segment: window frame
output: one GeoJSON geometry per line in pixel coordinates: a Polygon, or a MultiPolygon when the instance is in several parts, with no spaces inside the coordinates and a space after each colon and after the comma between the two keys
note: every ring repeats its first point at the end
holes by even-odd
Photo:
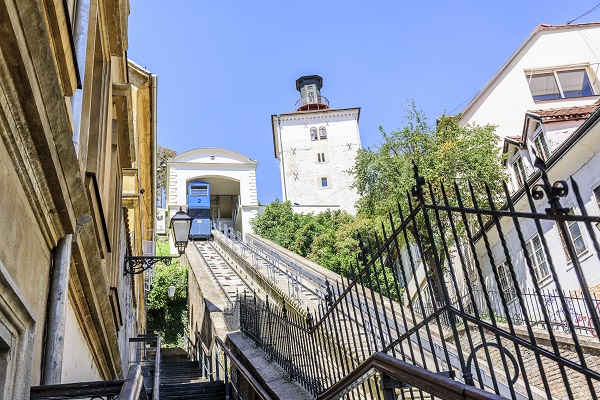
{"type": "Polygon", "coordinates": [[[528,257],[532,264],[535,275],[538,282],[542,282],[551,276],[548,260],[545,253],[543,246],[542,241],[539,234],[534,234],[526,243],[526,250],[528,257]],[[545,265],[545,271],[546,273],[542,275],[542,265],[545,265]],[[537,249],[535,244],[536,238],[539,245],[537,249]],[[539,259],[543,258],[543,260],[539,259]]]}
{"type": "Polygon", "coordinates": [[[515,285],[513,281],[510,273],[510,269],[506,260],[504,260],[496,266],[497,271],[499,279],[500,290],[504,293],[505,297],[506,303],[511,303],[517,300],[517,295],[515,285]]]}
{"type": "MultiPolygon", "coordinates": [[[[580,238],[583,243],[584,249],[576,255],[578,259],[587,254],[589,250],[583,232],[584,232],[581,228],[578,221],[566,221],[569,238],[575,250],[577,251],[577,246],[575,242],[580,238]],[[579,236],[574,239],[571,229],[572,226],[576,226],[579,232],[579,236]]],[[[567,250],[567,246],[564,238],[560,229],[556,223],[556,228],[558,232],[560,238],[567,264],[572,263],[572,260],[567,250]]],[[[574,213],[574,207],[569,207],[569,215],[574,213]]]]}
{"type": "Polygon", "coordinates": [[[326,140],[327,138],[327,131],[325,127],[324,126],[320,126],[318,132],[319,130],[319,140],[326,140]]]}
{"type": "Polygon", "coordinates": [[[512,173],[516,186],[516,190],[523,186],[527,179],[527,175],[524,164],[523,165],[523,160],[520,154],[516,153],[511,161],[511,165],[512,173]],[[519,167],[520,171],[516,168],[519,167]]]}
{"type": "Polygon", "coordinates": [[[311,141],[318,141],[318,135],[317,128],[315,127],[311,127],[310,130],[310,135],[311,141]]]}
{"type": "Polygon", "coordinates": [[[547,161],[550,157],[552,153],[550,150],[545,132],[542,126],[541,126],[536,129],[534,134],[533,141],[534,144],[539,156],[543,161],[547,161]]]}
{"type": "Polygon", "coordinates": [[[587,65],[578,65],[574,66],[526,71],[526,75],[528,86],[534,102],[563,100],[572,98],[589,97],[598,95],[593,83],[594,82],[593,77],[590,73],[590,70],[587,65]],[[571,72],[576,72],[579,71],[583,71],[592,94],[574,96],[570,95],[565,96],[565,92],[559,76],[560,73],[571,72]],[[537,75],[539,76],[544,75],[551,75],[553,76],[555,84],[558,90],[558,98],[535,98],[548,95],[534,95],[531,91],[531,83],[533,78],[537,75]]]}

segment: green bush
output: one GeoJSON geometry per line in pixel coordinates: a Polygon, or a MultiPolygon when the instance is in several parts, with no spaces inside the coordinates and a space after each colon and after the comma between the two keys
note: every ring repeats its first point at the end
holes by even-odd
{"type": "MultiPolygon", "coordinates": [[[[179,259],[174,259],[171,265],[167,266],[160,264],[156,264],[154,268],[154,275],[151,288],[147,295],[148,327],[152,329],[162,331],[164,335],[163,342],[163,347],[179,347],[183,346],[183,331],[188,321],[187,308],[187,268],[180,265],[179,259]],[[174,297],[172,299],[168,297],[168,287],[173,284],[176,288],[174,297]]],[[[168,255],[169,251],[169,244],[165,241],[157,241],[157,255],[168,255]]]]}

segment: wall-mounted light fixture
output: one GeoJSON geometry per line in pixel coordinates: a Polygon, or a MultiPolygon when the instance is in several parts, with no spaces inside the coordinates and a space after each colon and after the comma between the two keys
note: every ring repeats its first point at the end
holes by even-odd
{"type": "Polygon", "coordinates": [[[171,218],[170,227],[174,242],[179,254],[178,256],[125,256],[124,274],[138,274],[153,267],[157,262],[161,262],[166,265],[170,265],[173,259],[181,257],[185,252],[189,239],[189,235],[193,218],[183,211],[180,206],[180,210],[171,218]]]}

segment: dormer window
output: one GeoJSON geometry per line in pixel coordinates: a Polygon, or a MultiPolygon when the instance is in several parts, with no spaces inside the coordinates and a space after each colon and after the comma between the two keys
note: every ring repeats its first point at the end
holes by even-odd
{"type": "Polygon", "coordinates": [[[521,156],[517,154],[513,159],[512,165],[513,173],[514,180],[516,185],[516,189],[517,189],[523,186],[527,178],[527,177],[521,156]]]}
{"type": "Polygon", "coordinates": [[[553,100],[557,99],[590,96],[595,95],[593,88],[586,69],[582,68],[577,69],[563,70],[553,70],[527,73],[529,85],[534,101],[553,100]]]}
{"type": "Polygon", "coordinates": [[[316,127],[313,127],[311,128],[310,129],[311,140],[313,141],[317,141],[318,139],[317,133],[317,129],[316,127]]]}
{"type": "Polygon", "coordinates": [[[547,161],[550,156],[550,153],[544,131],[541,129],[539,129],[539,133],[534,137],[533,141],[536,148],[537,155],[544,161],[547,161]]]}

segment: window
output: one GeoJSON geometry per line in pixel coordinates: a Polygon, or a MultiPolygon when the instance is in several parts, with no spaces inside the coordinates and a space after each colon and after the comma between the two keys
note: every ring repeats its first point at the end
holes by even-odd
{"type": "Polygon", "coordinates": [[[326,139],[327,139],[327,132],[325,127],[320,127],[319,130],[319,139],[323,140],[326,139]]]}
{"type": "Polygon", "coordinates": [[[528,73],[528,79],[530,88],[534,101],[549,100],[588,96],[592,96],[595,94],[592,87],[587,73],[584,67],[580,69],[544,72],[542,73],[528,73]]]}
{"type": "MultiPolygon", "coordinates": [[[[584,240],[578,221],[565,221],[567,226],[567,231],[569,236],[568,240],[569,239],[574,247],[577,258],[578,257],[587,252],[587,247],[584,240]]],[[[561,231],[559,230],[559,234],[561,241],[567,260],[567,262],[571,262],[571,258],[567,249],[567,245],[561,231]]],[[[569,214],[573,214],[574,212],[573,208],[569,208],[569,214]]]]}
{"type": "Polygon", "coordinates": [[[550,152],[548,148],[547,140],[546,140],[544,131],[542,129],[534,139],[534,143],[538,155],[543,161],[547,161],[550,156],[550,152]]]}
{"type": "Polygon", "coordinates": [[[321,182],[321,187],[327,187],[328,185],[328,178],[326,177],[322,177],[320,178],[321,182]]]}
{"type": "Polygon", "coordinates": [[[311,140],[314,141],[318,140],[317,133],[317,128],[313,127],[310,129],[311,140]]]}
{"type": "Polygon", "coordinates": [[[536,278],[539,282],[544,279],[550,275],[546,258],[539,235],[535,235],[531,240],[527,242],[526,247],[527,252],[532,264],[536,278]]]}
{"type": "Polygon", "coordinates": [[[323,153],[319,153],[317,154],[318,156],[318,161],[316,162],[320,163],[324,163],[325,161],[325,154],[323,153]]]}
{"type": "MultiPolygon", "coordinates": [[[[594,189],[593,190],[593,191],[595,198],[596,203],[599,209],[600,209],[600,186],[599,186],[594,189]]],[[[597,229],[600,230],[600,222],[596,224],[597,229]]]]}
{"type": "Polygon", "coordinates": [[[521,156],[517,155],[514,159],[512,163],[513,174],[515,182],[517,189],[523,186],[527,178],[527,177],[521,156]]]}
{"type": "Polygon", "coordinates": [[[498,265],[497,269],[499,277],[501,289],[504,293],[506,301],[510,302],[516,299],[516,293],[514,283],[510,274],[508,263],[505,261],[498,265]]]}
{"type": "Polygon", "coordinates": [[[208,194],[208,186],[204,185],[193,185],[195,186],[190,186],[190,195],[193,196],[207,196],[208,194]]]}

